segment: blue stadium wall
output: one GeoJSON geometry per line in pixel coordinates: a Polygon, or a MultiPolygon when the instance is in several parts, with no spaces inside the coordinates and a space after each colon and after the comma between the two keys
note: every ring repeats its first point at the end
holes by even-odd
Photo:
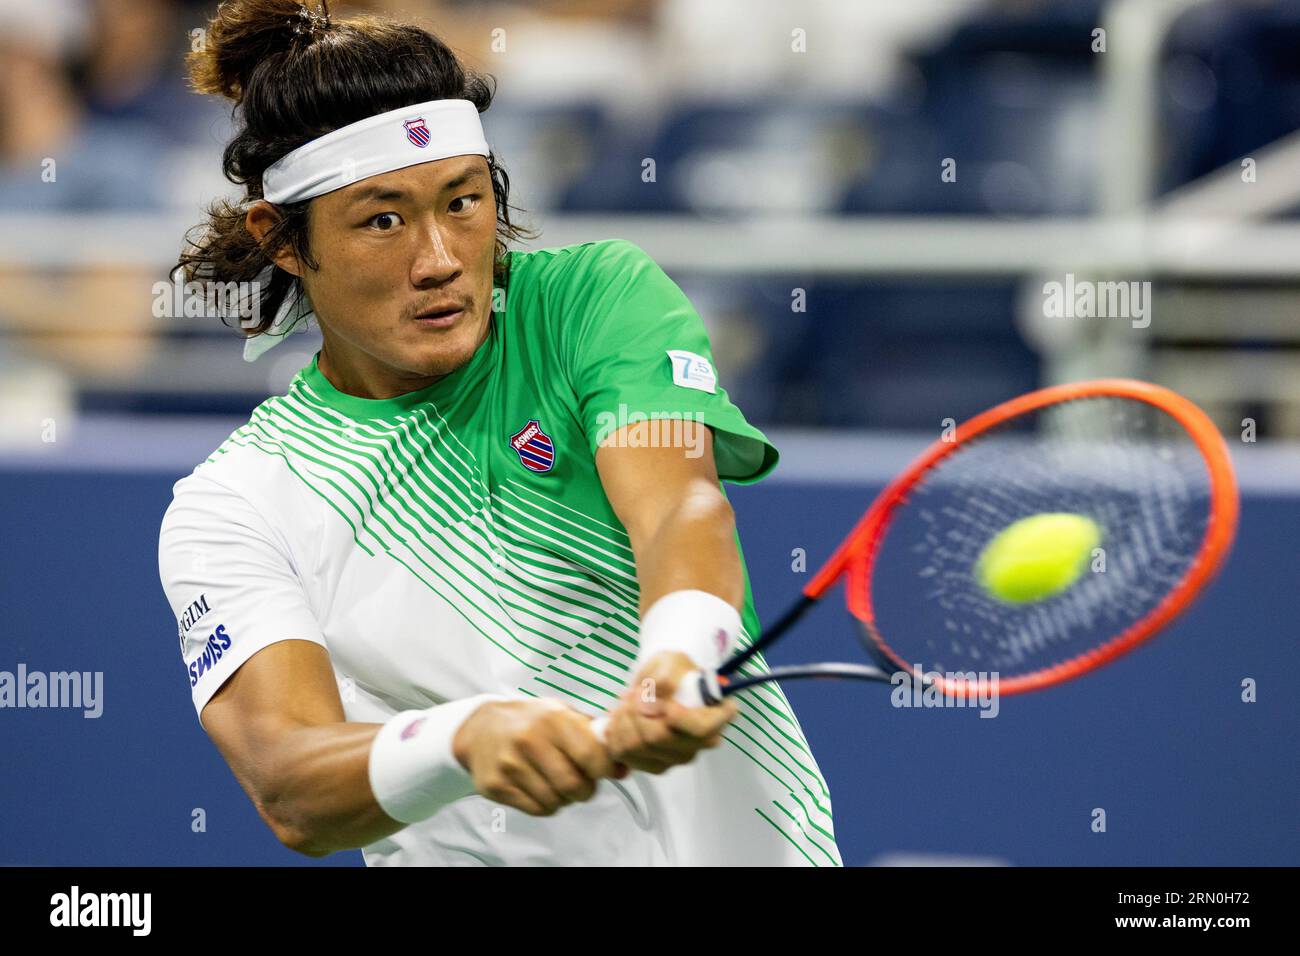
{"type": "MultiPolygon", "coordinates": [[[[1294,619],[1300,496],[1255,496],[1245,499],[1238,545],[1228,565],[1196,609],[1150,645],[1084,680],[1048,692],[1005,699],[998,719],[980,719],[974,710],[894,710],[884,687],[815,682],[787,688],[831,788],[838,841],[847,864],[864,864],[892,854],[958,854],[1024,865],[1294,865],[1300,862],[1297,796],[1300,792],[1300,698],[1291,682],[1300,630],[1294,619]],[[1258,702],[1241,702],[1242,679],[1258,681],[1258,702]],[[1106,810],[1107,832],[1091,831],[1093,808],[1106,810]]],[[[359,851],[311,861],[282,848],[263,824],[193,714],[172,620],[157,578],[155,535],[176,475],[0,469],[6,518],[0,568],[4,606],[0,669],[104,671],[106,707],[98,720],[70,710],[0,710],[0,865],[360,865],[359,851]],[[206,811],[206,830],[192,831],[193,808],[206,811]]],[[[770,620],[807,578],[791,570],[791,550],[805,547],[813,569],[877,488],[769,482],[728,489],[737,513],[760,614],[770,620]]],[[[856,658],[855,637],[839,605],[817,607],[796,638],[769,656],[773,663],[856,658]]]]}

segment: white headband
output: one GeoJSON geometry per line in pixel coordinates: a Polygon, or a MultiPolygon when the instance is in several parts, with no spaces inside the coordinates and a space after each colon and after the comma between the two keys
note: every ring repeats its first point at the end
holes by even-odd
{"type": "MultiPolygon", "coordinates": [[[[472,102],[462,99],[443,99],[417,104],[373,116],[332,131],[288,153],[265,170],[263,178],[263,195],[267,202],[282,204],[306,200],[347,186],[364,179],[406,167],[460,155],[490,155],[477,109],[472,102]]],[[[301,331],[306,331],[314,315],[304,293],[298,302],[292,293],[287,295],[267,332],[245,339],[244,359],[251,362],[278,344],[301,321],[301,331]]],[[[263,272],[269,282],[270,269],[263,272]]]]}
{"type": "Polygon", "coordinates": [[[264,171],[263,194],[268,203],[283,204],[310,199],[382,173],[453,156],[473,154],[488,156],[489,152],[476,106],[466,99],[443,99],[417,104],[373,116],[332,131],[288,153],[264,171]]]}

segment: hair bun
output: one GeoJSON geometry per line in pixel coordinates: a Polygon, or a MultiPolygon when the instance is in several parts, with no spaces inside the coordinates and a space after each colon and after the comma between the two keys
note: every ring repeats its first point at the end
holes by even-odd
{"type": "Polygon", "coordinates": [[[325,0],[319,2],[319,13],[296,0],[224,0],[208,24],[202,47],[187,56],[191,85],[200,93],[221,95],[238,103],[245,97],[253,70],[272,56],[312,42],[330,30],[332,23],[325,0]]]}
{"type": "Polygon", "coordinates": [[[327,9],[320,13],[312,11],[305,7],[301,7],[298,12],[297,22],[293,24],[293,30],[296,35],[310,34],[314,39],[317,34],[326,32],[332,24],[327,9]]]}

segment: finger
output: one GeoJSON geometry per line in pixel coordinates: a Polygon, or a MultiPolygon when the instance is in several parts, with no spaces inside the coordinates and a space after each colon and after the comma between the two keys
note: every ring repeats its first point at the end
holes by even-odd
{"type": "Polygon", "coordinates": [[[645,744],[641,752],[641,756],[670,761],[677,764],[689,762],[699,751],[720,745],[722,731],[739,710],[735,701],[726,701],[719,705],[689,709],[673,701],[666,707],[666,717],[643,722],[638,729],[645,744]]]}
{"type": "Polygon", "coordinates": [[[630,749],[620,759],[620,766],[626,766],[629,771],[638,771],[658,774],[680,762],[678,758],[670,759],[665,759],[655,756],[643,749],[630,749]]]}
{"type": "Polygon", "coordinates": [[[625,717],[626,705],[619,703],[605,714],[605,726],[603,736],[604,745],[613,758],[616,760],[626,745],[626,734],[623,724],[625,717]]]}
{"type": "MultiPolygon", "coordinates": [[[[634,729],[640,742],[636,750],[643,757],[675,763],[687,762],[698,749],[698,740],[679,733],[669,726],[665,717],[648,717],[639,713],[632,713],[630,717],[630,722],[634,729]]],[[[681,708],[676,703],[667,706],[681,708]]]]}
{"type": "Polygon", "coordinates": [[[548,740],[544,743],[532,744],[525,751],[525,756],[563,803],[562,805],[581,803],[595,793],[595,780],[589,778],[580,767],[567,756],[557,743],[548,740]]]}
{"type": "Polygon", "coordinates": [[[666,722],[675,731],[695,739],[704,739],[720,733],[724,727],[734,719],[740,709],[733,699],[727,698],[717,705],[698,707],[683,707],[678,710],[671,710],[666,716],[666,722]]]}
{"type": "Polygon", "coordinates": [[[592,730],[590,721],[576,712],[567,716],[558,729],[558,744],[561,751],[586,779],[594,783],[614,773],[614,763],[605,744],[600,741],[592,730]]]}
{"type": "Polygon", "coordinates": [[[499,764],[490,778],[477,783],[477,789],[480,794],[490,800],[536,816],[546,815],[548,811],[534,797],[511,782],[499,764]]]}
{"type": "Polygon", "coordinates": [[[678,762],[661,761],[648,758],[639,758],[636,762],[634,769],[643,772],[658,775],[674,766],[678,766],[678,762]]]}
{"type": "Polygon", "coordinates": [[[634,722],[635,713],[630,706],[624,706],[611,713],[606,739],[611,754],[620,766],[625,766],[630,770],[638,770],[658,774],[681,760],[674,757],[670,759],[650,753],[634,722]]]}
{"type": "Polygon", "coordinates": [[[635,723],[635,711],[632,704],[622,705],[612,712],[606,732],[606,743],[612,757],[616,760],[623,760],[627,755],[639,752],[645,745],[635,723]]]}
{"type": "Polygon", "coordinates": [[[547,816],[554,811],[549,811],[525,792],[515,787],[505,787],[489,798],[497,802],[533,816],[547,816]]]}
{"type": "Polygon", "coordinates": [[[649,715],[640,707],[629,710],[627,721],[636,741],[635,749],[645,755],[653,755],[658,759],[671,759],[676,755],[678,736],[667,725],[665,718],[669,708],[680,706],[670,702],[664,702],[658,705],[658,715],[649,715]]]}
{"type": "Polygon", "coordinates": [[[526,755],[521,754],[517,756],[501,760],[500,771],[509,783],[523,792],[540,806],[544,815],[548,815],[563,806],[567,801],[555,791],[546,778],[532,763],[526,755]]]}

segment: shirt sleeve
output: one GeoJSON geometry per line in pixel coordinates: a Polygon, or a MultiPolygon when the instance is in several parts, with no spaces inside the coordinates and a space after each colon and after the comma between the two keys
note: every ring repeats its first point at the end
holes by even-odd
{"type": "Polygon", "coordinates": [[[202,726],[202,709],[219,688],[246,661],[263,648],[282,640],[297,639],[326,644],[287,549],[261,514],[243,496],[202,475],[191,475],[176,484],[173,500],[164,517],[159,536],[159,569],[162,586],[177,621],[179,643],[194,706],[202,726]]]}
{"type": "Polygon", "coordinates": [[[686,295],[642,249],[627,240],[609,240],[577,246],[555,259],[547,285],[548,306],[558,315],[560,360],[575,392],[579,417],[593,454],[602,441],[632,421],[660,419],[657,434],[670,435],[674,418],[701,421],[714,432],[714,456],[720,478],[740,483],[756,482],[770,472],[779,459],[777,450],[758,429],[749,424],[719,382],[704,322],[686,295]]]}

